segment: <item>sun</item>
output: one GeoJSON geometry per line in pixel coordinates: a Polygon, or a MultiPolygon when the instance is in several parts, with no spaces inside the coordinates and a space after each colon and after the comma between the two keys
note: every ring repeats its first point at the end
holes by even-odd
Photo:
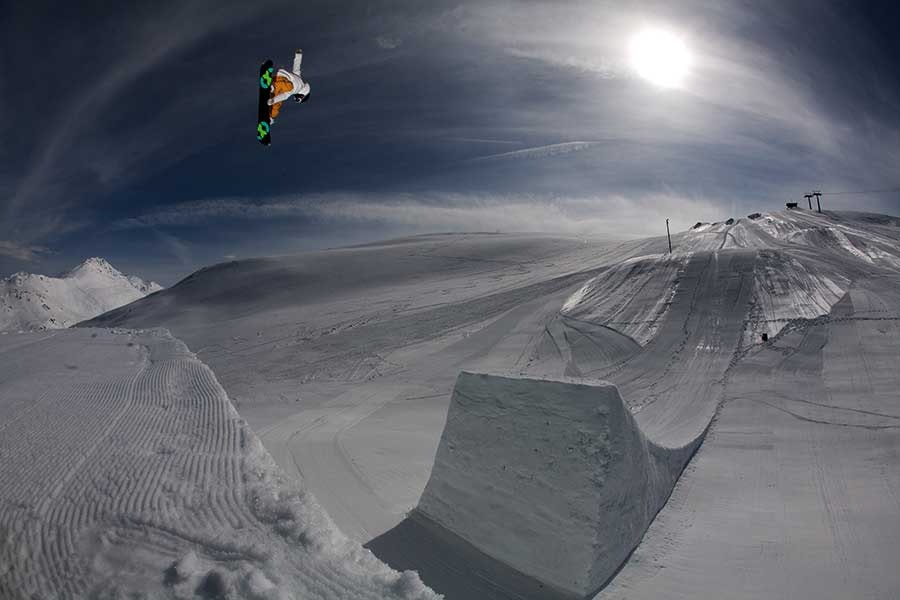
{"type": "Polygon", "coordinates": [[[647,29],[638,33],[631,39],[630,50],[630,57],[633,66],[641,76],[656,85],[667,88],[673,88],[680,87],[689,71],[691,60],[690,54],[683,40],[677,36],[667,31],[659,29],[647,29]]]}

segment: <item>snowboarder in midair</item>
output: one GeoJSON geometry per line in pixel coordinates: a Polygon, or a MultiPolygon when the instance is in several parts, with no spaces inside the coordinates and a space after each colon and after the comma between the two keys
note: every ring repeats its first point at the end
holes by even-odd
{"type": "Polygon", "coordinates": [[[278,69],[274,82],[271,88],[271,95],[267,103],[271,107],[269,119],[270,124],[274,122],[280,111],[283,102],[289,98],[293,98],[296,102],[301,103],[307,101],[310,95],[310,85],[301,78],[302,50],[298,49],[295,53],[291,72],[283,68],[278,69]]]}

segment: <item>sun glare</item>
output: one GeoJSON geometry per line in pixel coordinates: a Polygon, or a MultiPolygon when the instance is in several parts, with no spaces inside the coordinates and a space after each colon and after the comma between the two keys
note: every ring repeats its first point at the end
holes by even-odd
{"type": "Polygon", "coordinates": [[[630,46],[630,55],[632,64],[639,74],[649,81],[659,86],[669,88],[680,87],[690,67],[690,55],[684,42],[677,36],[661,29],[649,29],[640,32],[632,38],[630,46]]]}

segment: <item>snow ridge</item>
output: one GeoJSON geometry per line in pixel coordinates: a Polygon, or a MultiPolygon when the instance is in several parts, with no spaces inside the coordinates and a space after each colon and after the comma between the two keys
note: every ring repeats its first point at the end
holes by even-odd
{"type": "Polygon", "coordinates": [[[65,328],[141,298],[162,289],[157,283],[143,280],[136,276],[125,276],[103,258],[95,257],[88,259],[73,269],[56,277],[20,272],[0,281],[0,331],[40,330],[65,328]]]}

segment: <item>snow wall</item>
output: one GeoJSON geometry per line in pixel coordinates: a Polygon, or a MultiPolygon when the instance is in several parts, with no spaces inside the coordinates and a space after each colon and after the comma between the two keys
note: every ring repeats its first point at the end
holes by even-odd
{"type": "Polygon", "coordinates": [[[684,466],[701,442],[702,436],[684,448],[668,449],[653,444],[642,434],[614,385],[603,382],[534,379],[462,372],[457,379],[432,474],[412,518],[430,521],[463,538],[484,553],[568,596],[585,597],[601,588],[634,549],[659,509],[663,506],[684,466]]]}

